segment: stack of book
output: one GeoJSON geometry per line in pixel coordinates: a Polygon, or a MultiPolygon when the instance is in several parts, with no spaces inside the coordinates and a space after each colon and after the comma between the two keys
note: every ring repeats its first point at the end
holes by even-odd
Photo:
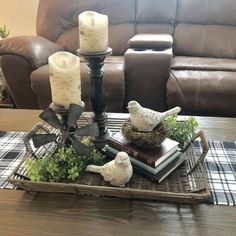
{"type": "Polygon", "coordinates": [[[135,172],[149,179],[154,182],[159,183],[163,180],[181,164],[185,161],[185,155],[179,151],[178,145],[179,143],[173,140],[166,138],[158,149],[152,150],[145,150],[137,146],[130,142],[123,136],[121,132],[119,132],[114,134],[111,138],[108,139],[107,144],[104,149],[107,155],[113,158],[116,156],[119,151],[125,151],[129,156],[135,172]]]}

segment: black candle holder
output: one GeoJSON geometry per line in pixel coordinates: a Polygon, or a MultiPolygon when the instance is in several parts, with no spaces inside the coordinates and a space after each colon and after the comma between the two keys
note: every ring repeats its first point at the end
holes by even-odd
{"type": "Polygon", "coordinates": [[[105,146],[106,142],[107,139],[111,136],[111,132],[107,129],[106,124],[107,126],[107,116],[105,112],[106,110],[107,105],[107,101],[103,88],[103,76],[104,72],[103,68],[105,57],[112,54],[112,50],[111,48],[107,48],[107,50],[100,52],[84,52],[79,49],[77,53],[80,57],[84,57],[87,62],[88,62],[88,66],[90,69],[89,73],[91,81],[91,91],[90,98],[92,109],[94,113],[94,115],[93,120],[98,123],[99,132],[99,136],[95,137],[94,142],[94,143],[97,148],[101,148],[105,146]]]}

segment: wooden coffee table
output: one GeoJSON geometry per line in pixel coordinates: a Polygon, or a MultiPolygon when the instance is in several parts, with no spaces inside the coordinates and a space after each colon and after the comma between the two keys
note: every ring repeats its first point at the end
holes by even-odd
{"type": "MultiPolygon", "coordinates": [[[[236,217],[236,211],[234,207],[209,205],[205,204],[185,204],[165,203],[150,201],[144,201],[114,198],[88,197],[81,197],[71,194],[27,193],[21,190],[0,190],[0,235],[8,236],[43,235],[64,235],[68,236],[79,235],[180,235],[235,235],[236,229],[235,219],[236,217]]],[[[34,124],[40,121],[38,117],[40,111],[32,110],[0,109],[0,130],[4,130],[29,131],[34,124]]],[[[196,117],[205,133],[207,138],[213,140],[225,140],[232,141],[236,140],[236,118],[196,117]]],[[[120,114],[120,116],[128,116],[125,114],[120,114]]],[[[118,114],[108,114],[111,116],[118,114]]]]}

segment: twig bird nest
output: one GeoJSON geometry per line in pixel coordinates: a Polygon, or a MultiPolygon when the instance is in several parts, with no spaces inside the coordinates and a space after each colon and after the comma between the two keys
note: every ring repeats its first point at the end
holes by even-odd
{"type": "Polygon", "coordinates": [[[127,119],[123,124],[122,128],[122,132],[123,134],[126,138],[127,139],[136,145],[145,149],[154,149],[160,147],[161,144],[167,136],[167,131],[162,121],[152,130],[154,131],[148,132],[140,131],[135,128],[131,125],[130,119],[127,119]]]}

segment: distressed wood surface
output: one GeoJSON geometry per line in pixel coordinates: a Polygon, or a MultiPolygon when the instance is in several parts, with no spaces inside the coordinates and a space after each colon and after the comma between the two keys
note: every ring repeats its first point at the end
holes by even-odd
{"type": "MultiPolygon", "coordinates": [[[[0,109],[0,130],[4,130],[9,131],[13,130],[16,131],[29,131],[36,123],[41,121],[38,116],[41,111],[39,110],[17,109],[0,109]]],[[[214,140],[225,140],[232,141],[236,140],[236,118],[211,117],[202,117],[196,116],[196,118],[199,122],[201,127],[204,131],[206,135],[207,139],[214,140]]],[[[122,122],[122,119],[128,117],[128,114],[119,113],[120,118],[121,118],[120,122],[122,122]]],[[[109,117],[114,118],[112,117],[117,117],[117,113],[108,113],[109,117]]],[[[117,124],[117,119],[114,123],[115,127],[117,124]]],[[[85,113],[86,116],[89,116],[89,113],[85,113]]]]}
{"type": "Polygon", "coordinates": [[[235,235],[236,227],[235,221],[236,215],[235,207],[227,207],[202,204],[192,205],[184,204],[160,203],[148,201],[143,201],[127,200],[116,198],[112,198],[78,197],[72,194],[29,194],[18,190],[1,190],[0,195],[0,214],[1,218],[0,229],[1,235],[8,236],[38,236],[47,235],[68,236],[89,235],[93,236],[122,235],[143,235],[147,236],[161,235],[165,236],[174,235],[208,236],[223,235],[235,235]]]}
{"type": "MultiPolygon", "coordinates": [[[[155,235],[205,235],[209,236],[214,235],[235,235],[236,229],[235,219],[236,215],[235,207],[223,206],[218,206],[203,204],[185,204],[163,203],[150,201],[122,199],[117,198],[81,197],[71,194],[54,194],[46,193],[31,194],[18,190],[0,190],[0,235],[8,236],[43,235],[71,236],[78,235],[146,235],[150,236],[155,235]]],[[[28,110],[0,109],[0,130],[7,130],[28,131],[35,123],[39,121],[38,117],[39,111],[28,110]]],[[[197,117],[208,139],[217,140],[236,140],[236,119],[201,117],[197,117]]],[[[112,116],[116,114],[108,114],[112,116]]]]}

